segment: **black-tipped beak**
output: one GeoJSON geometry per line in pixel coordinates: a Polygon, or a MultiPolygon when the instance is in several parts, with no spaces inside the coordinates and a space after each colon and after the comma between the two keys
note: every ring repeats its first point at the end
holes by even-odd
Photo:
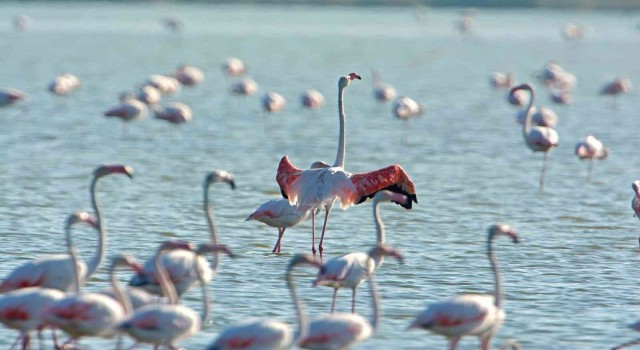
{"type": "Polygon", "coordinates": [[[236,181],[233,180],[229,181],[229,184],[232,190],[235,190],[236,186],[235,182],[236,181]]]}

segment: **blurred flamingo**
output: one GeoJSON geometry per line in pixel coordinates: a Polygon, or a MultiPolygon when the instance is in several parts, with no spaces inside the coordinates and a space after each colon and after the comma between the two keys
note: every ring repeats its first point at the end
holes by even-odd
{"type": "MultiPolygon", "coordinates": [[[[531,110],[532,118],[532,124],[537,126],[541,126],[553,128],[557,125],[558,119],[557,115],[554,111],[546,107],[542,106],[537,108],[533,106],[531,110]]],[[[522,125],[525,123],[527,114],[527,109],[517,112],[517,122],[522,125]]]]}
{"type": "MultiPolygon", "coordinates": [[[[158,89],[151,85],[143,85],[139,90],[135,98],[140,101],[148,105],[154,105],[160,103],[162,96],[158,89]]],[[[129,98],[133,98],[135,97],[126,95],[129,96],[125,100],[129,98]]]]}
{"type": "MultiPolygon", "coordinates": [[[[123,123],[123,133],[126,134],[126,128],[125,124],[132,121],[137,120],[141,120],[146,116],[147,112],[147,106],[142,102],[134,98],[129,98],[124,100],[117,106],[111,108],[103,113],[105,117],[115,117],[120,119],[123,123]]],[[[121,95],[121,98],[126,98],[126,97],[121,95]]]]}
{"type": "Polygon", "coordinates": [[[116,283],[115,269],[120,266],[124,266],[128,267],[137,273],[143,269],[140,263],[132,256],[124,254],[118,254],[113,257],[109,271],[111,286],[97,292],[106,295],[114,299],[119,300],[118,293],[122,294],[120,298],[124,298],[127,304],[125,308],[126,313],[129,314],[134,310],[146,305],[156,302],[156,297],[142,289],[133,287],[123,288],[119,286],[115,287],[116,283]]]}
{"type": "Polygon", "coordinates": [[[278,239],[271,253],[281,253],[281,240],[286,229],[294,226],[308,218],[309,211],[300,210],[296,205],[291,205],[287,199],[283,198],[276,198],[268,201],[264,203],[244,221],[256,220],[264,223],[269,226],[278,228],[278,239]]]}
{"type": "Polygon", "coordinates": [[[25,98],[26,94],[22,91],[15,89],[9,88],[0,89],[0,107],[3,107],[11,105],[25,98]]]}
{"type": "Polygon", "coordinates": [[[181,85],[179,81],[175,77],[163,75],[155,74],[150,76],[149,76],[147,80],[142,85],[149,85],[154,87],[159,90],[162,95],[170,95],[175,93],[179,90],[181,85]]]}
{"type": "Polygon", "coordinates": [[[246,78],[242,80],[231,85],[230,90],[234,93],[240,95],[253,95],[258,90],[258,86],[256,82],[250,78],[246,78]]]}
{"type": "MultiPolygon", "coordinates": [[[[336,299],[338,290],[343,287],[352,289],[352,303],[351,312],[355,314],[356,296],[356,292],[361,283],[383,263],[383,254],[374,255],[370,257],[367,253],[357,252],[342,255],[334,258],[324,263],[313,282],[314,286],[322,285],[334,288],[332,301],[331,312],[335,312],[336,299]]],[[[385,242],[385,233],[384,226],[379,213],[379,203],[384,202],[392,202],[401,205],[405,205],[410,199],[406,196],[388,191],[380,191],[375,194],[373,201],[373,214],[376,227],[376,242],[379,246],[385,242]]]]}
{"type": "Polygon", "coordinates": [[[285,98],[281,95],[277,93],[273,92],[267,92],[262,99],[262,103],[263,107],[266,111],[271,113],[281,111],[285,106],[286,102],[285,98]]]}
{"type": "Polygon", "coordinates": [[[629,93],[631,91],[632,87],[631,83],[629,79],[624,77],[618,77],[612,81],[605,84],[600,91],[600,95],[605,95],[612,96],[612,107],[615,108],[617,107],[617,99],[618,95],[623,94],[629,93]]]}
{"type": "Polygon", "coordinates": [[[531,112],[535,97],[535,93],[533,87],[528,83],[523,84],[515,87],[511,90],[511,94],[520,91],[529,91],[530,95],[529,104],[527,108],[526,117],[523,127],[523,135],[527,146],[534,152],[543,152],[544,154],[543,165],[540,178],[540,190],[543,191],[544,185],[544,179],[547,163],[547,157],[548,151],[559,145],[559,137],[556,131],[552,128],[540,126],[532,126],[532,114],[531,112]]]}
{"type": "Polygon", "coordinates": [[[182,85],[187,86],[193,86],[201,84],[204,80],[204,74],[199,68],[189,65],[182,64],[184,65],[179,65],[174,74],[174,76],[182,85]]]}
{"type": "Polygon", "coordinates": [[[243,61],[234,57],[230,57],[225,60],[222,67],[224,72],[227,76],[236,76],[243,75],[247,72],[246,66],[243,61]]]}
{"type": "Polygon", "coordinates": [[[67,73],[59,76],[54,79],[48,86],[48,90],[54,94],[59,95],[66,95],[68,94],[80,86],[80,81],[75,75],[67,73]]]}
{"type": "Polygon", "coordinates": [[[309,89],[304,92],[301,96],[302,105],[306,108],[312,109],[316,109],[322,106],[325,102],[324,97],[319,91],[313,89],[309,89]]]}
{"type": "Polygon", "coordinates": [[[20,14],[13,17],[13,26],[15,30],[21,32],[25,31],[31,27],[33,21],[31,17],[25,14],[20,14]]]}
{"type": "Polygon", "coordinates": [[[380,71],[376,69],[372,69],[372,82],[373,92],[374,96],[378,101],[385,102],[392,100],[396,97],[396,90],[392,85],[381,82],[380,71]]]}
{"type": "MultiPolygon", "coordinates": [[[[634,192],[634,196],[631,203],[631,206],[634,212],[634,217],[636,217],[640,218],[640,180],[637,180],[632,183],[632,188],[634,192]]],[[[639,239],[639,246],[640,244],[640,237],[639,239]]]]}
{"type": "MultiPolygon", "coordinates": [[[[72,257],[68,254],[56,254],[34,259],[14,269],[0,284],[0,292],[6,292],[17,289],[36,286],[44,288],[51,288],[67,292],[75,283],[73,272],[72,257]]],[[[131,178],[133,174],[133,168],[123,165],[104,165],[95,169],[90,187],[91,199],[98,224],[96,228],[99,232],[98,239],[98,246],[94,256],[88,264],[80,260],[77,267],[82,280],[87,280],[97,269],[103,260],[106,249],[107,235],[106,224],[96,196],[98,181],[109,174],[123,174],[131,178]]]]}
{"type": "Polygon", "coordinates": [[[285,323],[271,319],[255,320],[248,320],[238,325],[223,330],[213,343],[206,348],[206,350],[281,350],[288,349],[294,344],[307,335],[308,329],[308,324],[305,316],[303,303],[298,297],[293,279],[293,270],[296,266],[304,264],[315,266],[319,268],[321,265],[311,255],[301,254],[297,254],[290,261],[286,271],[286,277],[287,285],[291,295],[295,309],[298,323],[298,329],[294,335],[289,325],[285,323]]]}
{"type": "Polygon", "coordinates": [[[493,88],[500,89],[509,89],[513,84],[513,76],[511,73],[495,72],[491,74],[490,83],[493,88]]]}
{"type": "Polygon", "coordinates": [[[455,350],[462,336],[471,335],[479,337],[482,350],[489,350],[491,339],[503,323],[505,316],[502,304],[503,296],[501,278],[493,247],[493,239],[498,236],[509,236],[514,243],[518,243],[518,237],[516,231],[507,224],[498,223],[488,227],[487,254],[493,270],[495,291],[491,294],[461,294],[447,300],[432,304],[419,314],[410,326],[410,329],[421,328],[444,336],[448,338],[450,350],[455,350]]]}
{"type": "MultiPolygon", "coordinates": [[[[373,196],[376,192],[385,189],[404,194],[408,196],[417,204],[417,198],[413,182],[402,168],[398,165],[394,165],[378,170],[366,173],[352,174],[344,171],[345,147],[345,118],[343,96],[344,90],[353,80],[362,78],[356,73],[351,73],[345,76],[340,77],[338,97],[340,132],[336,160],[333,166],[304,170],[295,167],[285,155],[281,160],[278,169],[276,179],[280,187],[283,197],[288,199],[290,204],[296,204],[302,211],[311,210],[312,218],[312,252],[316,254],[315,241],[315,209],[324,207],[326,213],[319,245],[319,250],[321,258],[323,251],[323,240],[330,211],[336,199],[340,201],[342,208],[345,209],[352,205],[360,203],[373,196]]],[[[406,207],[411,208],[410,200],[406,207]]]]}
{"type": "Polygon", "coordinates": [[[562,32],[562,34],[565,39],[570,40],[579,40],[583,38],[585,33],[583,28],[580,26],[574,23],[568,23],[563,27],[562,32]]]}
{"type": "Polygon", "coordinates": [[[187,105],[183,103],[177,102],[169,103],[163,107],[154,106],[153,109],[156,119],[164,120],[175,125],[183,124],[191,122],[192,118],[192,112],[191,108],[187,105]]]}
{"type": "Polygon", "coordinates": [[[581,160],[588,159],[589,161],[588,176],[587,178],[589,182],[592,174],[593,160],[596,159],[606,159],[609,153],[609,149],[603,145],[603,143],[594,136],[589,134],[575,145],[575,153],[579,158],[581,160]]]}

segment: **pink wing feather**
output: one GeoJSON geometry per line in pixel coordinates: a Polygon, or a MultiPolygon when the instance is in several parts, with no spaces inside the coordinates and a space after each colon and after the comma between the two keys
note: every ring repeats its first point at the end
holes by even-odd
{"type": "Polygon", "coordinates": [[[409,198],[408,202],[400,205],[410,210],[412,206],[412,201],[417,203],[417,197],[414,185],[406,172],[399,165],[395,164],[378,170],[366,173],[353,174],[349,177],[356,188],[356,195],[360,197],[353,202],[357,204],[364,202],[368,198],[372,198],[379,190],[387,190],[405,195],[409,198]]]}

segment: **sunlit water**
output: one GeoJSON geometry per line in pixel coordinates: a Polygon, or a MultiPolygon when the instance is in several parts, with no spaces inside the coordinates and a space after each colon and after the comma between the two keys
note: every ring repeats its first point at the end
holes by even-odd
{"type": "MultiPolygon", "coordinates": [[[[486,227],[499,220],[518,228],[522,241],[517,246],[502,238],[495,243],[504,279],[506,321],[494,339],[494,348],[508,338],[517,338],[526,349],[602,349],[637,336],[624,325],[640,317],[638,297],[638,221],[630,210],[631,182],[639,177],[637,93],[620,97],[617,110],[610,108],[610,101],[597,95],[602,83],[620,74],[640,83],[637,19],[627,14],[530,10],[480,10],[473,35],[463,36],[453,28],[460,11],[431,9],[419,22],[412,8],[280,7],[149,4],[0,4],[1,86],[26,90],[29,99],[16,106],[0,110],[0,276],[34,256],[63,252],[63,221],[71,211],[90,208],[88,187],[92,170],[102,163],[125,163],[136,169],[135,179],[115,176],[103,180],[99,190],[109,229],[108,255],[128,251],[142,260],[149,258],[160,240],[177,237],[203,243],[208,237],[202,209],[201,185],[207,171],[223,168],[237,175],[237,190],[216,184],[211,190],[221,239],[241,257],[223,261],[221,274],[208,287],[213,296],[213,313],[202,331],[178,344],[189,349],[202,349],[223,329],[249,317],[275,318],[294,324],[295,318],[282,275],[292,253],[310,251],[310,221],[286,232],[281,256],[269,254],[278,231],[244,219],[263,202],[280,195],[274,177],[279,159],[286,154],[301,168],[317,160],[334,161],[338,131],[336,97],[338,76],[354,71],[364,76],[346,90],[347,132],[346,168],[354,173],[372,170],[394,163],[401,164],[416,183],[419,202],[410,212],[391,204],[382,207],[389,243],[406,254],[404,266],[388,260],[377,275],[382,296],[383,320],[377,333],[357,349],[445,349],[445,338],[425,332],[405,330],[415,315],[430,303],[459,293],[491,291],[493,281],[485,253],[486,227]],[[504,93],[491,90],[487,81],[491,71],[514,71],[517,81],[533,81],[535,72],[552,58],[579,78],[572,105],[558,107],[560,146],[551,153],[544,194],[537,189],[543,155],[532,153],[523,143],[520,127],[515,123],[516,109],[505,102],[504,93]],[[101,112],[116,104],[119,92],[133,88],[151,74],[169,74],[180,62],[196,65],[206,72],[206,83],[165,99],[186,102],[195,110],[193,123],[176,128],[151,118],[128,124],[124,133],[119,121],[103,118],[101,112]],[[383,80],[427,106],[426,116],[410,121],[405,143],[402,123],[391,116],[390,107],[372,99],[371,68],[381,69],[383,80]],[[249,64],[251,75],[260,85],[260,93],[249,97],[231,96],[219,65],[228,56],[239,56],[249,64]],[[595,163],[593,182],[586,182],[587,164],[573,155],[574,143],[591,131],[613,150],[608,160],[595,163]],[[50,79],[68,71],[82,79],[82,88],[67,97],[54,97],[45,90],[50,79]],[[281,93],[289,103],[283,112],[267,116],[261,109],[260,96],[269,89],[281,93]],[[313,113],[300,107],[299,94],[310,87],[320,90],[328,100],[325,107],[313,113]],[[588,34],[582,42],[565,42],[559,31],[569,20],[585,25],[588,34]],[[20,34],[11,30],[11,17],[24,12],[35,19],[29,31],[20,34]],[[175,14],[187,20],[184,32],[172,33],[161,26],[160,18],[175,14]]],[[[327,233],[325,257],[368,249],[375,241],[370,202],[342,211],[334,208],[327,233]]],[[[312,271],[296,274],[310,316],[329,311],[331,289],[311,287],[312,271]]],[[[88,260],[95,243],[93,231],[78,227],[75,240],[88,260]]],[[[86,290],[97,290],[107,285],[104,267],[87,283],[86,290]]],[[[86,349],[111,347],[114,340],[82,339],[86,349]]],[[[369,291],[362,287],[357,308],[370,316],[369,291]]],[[[199,291],[193,290],[185,294],[186,304],[199,309],[199,291]]],[[[340,292],[338,309],[349,311],[350,291],[340,292]]],[[[0,328],[0,345],[10,345],[15,334],[0,328]]],[[[549,105],[548,93],[538,83],[539,103],[549,105]]],[[[464,338],[461,349],[476,349],[478,339],[464,338]]]]}

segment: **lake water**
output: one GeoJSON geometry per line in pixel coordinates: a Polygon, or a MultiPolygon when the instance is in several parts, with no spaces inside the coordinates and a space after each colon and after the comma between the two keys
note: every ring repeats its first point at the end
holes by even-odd
{"type": "MultiPolygon", "coordinates": [[[[100,193],[109,231],[108,253],[128,252],[147,260],[161,240],[176,237],[202,243],[208,236],[201,205],[201,185],[207,171],[224,168],[237,176],[237,190],[218,184],[211,189],[221,239],[241,257],[223,261],[221,274],[208,287],[213,296],[212,320],[197,335],[178,344],[188,349],[202,349],[224,328],[252,316],[296,322],[283,277],[285,267],[293,253],[310,251],[310,221],[286,231],[282,255],[269,254],[278,230],[244,219],[260,204],[280,194],[274,177],[279,159],[285,154],[301,168],[317,160],[333,161],[337,147],[338,125],[336,98],[338,76],[354,71],[364,76],[346,90],[347,136],[346,169],[352,172],[370,171],[395,163],[402,165],[416,183],[419,202],[410,212],[392,204],[381,207],[389,243],[406,254],[403,267],[389,260],[377,273],[384,315],[378,332],[356,349],[445,349],[445,338],[422,331],[405,330],[415,315],[428,304],[462,292],[492,291],[492,276],[485,253],[486,228],[496,220],[511,224],[521,233],[519,246],[502,239],[495,242],[504,280],[506,321],[494,339],[494,348],[510,337],[519,340],[525,349],[603,349],[638,336],[624,326],[640,317],[638,246],[640,224],[630,208],[631,182],[639,178],[638,93],[621,96],[616,110],[598,92],[604,82],[622,74],[639,83],[640,34],[636,16],[620,12],[584,12],[537,10],[478,10],[475,33],[463,36],[453,28],[460,9],[430,9],[420,22],[413,8],[376,8],[276,6],[210,6],[201,4],[29,3],[0,3],[1,86],[25,90],[29,96],[21,104],[0,110],[0,277],[35,256],[65,251],[62,228],[67,215],[78,209],[90,210],[88,187],[92,170],[103,163],[124,163],[135,168],[136,178],[111,177],[101,182],[100,193]],[[537,189],[543,154],[531,152],[524,144],[514,108],[505,102],[504,91],[492,91],[487,80],[492,71],[512,71],[518,81],[534,81],[535,72],[552,59],[578,77],[572,106],[552,106],[559,116],[560,146],[551,152],[544,194],[537,189]],[[207,81],[164,100],[187,102],[194,111],[194,122],[177,128],[150,118],[128,124],[125,136],[119,121],[104,118],[101,112],[116,104],[119,92],[133,88],[151,74],[168,74],[183,62],[203,68],[207,81]],[[392,116],[390,106],[372,99],[371,68],[381,69],[383,80],[427,106],[426,115],[411,121],[403,143],[403,123],[392,116]],[[230,55],[247,61],[251,75],[260,85],[259,93],[250,97],[232,96],[219,66],[230,55]],[[592,132],[612,150],[608,159],[595,163],[593,181],[586,182],[587,166],[572,153],[575,142],[592,132]],[[83,87],[66,97],[54,97],[45,90],[54,76],[68,72],[78,75],[83,87]],[[289,102],[283,112],[269,115],[261,110],[260,97],[269,89],[281,93],[289,102]],[[315,113],[300,108],[299,94],[310,87],[323,92],[328,103],[315,113]],[[563,24],[573,21],[586,27],[586,38],[580,42],[567,42],[559,35],[563,24]],[[10,19],[19,12],[30,15],[34,21],[28,32],[13,32],[10,19]],[[173,34],[161,25],[161,18],[177,14],[186,20],[183,32],[173,34]]],[[[325,239],[325,257],[368,249],[375,241],[370,201],[343,211],[334,207],[325,239]]],[[[332,289],[311,287],[312,275],[308,270],[296,276],[310,316],[329,311],[332,289]]],[[[75,238],[86,260],[94,247],[94,232],[79,227],[75,238]]],[[[97,290],[108,285],[104,267],[87,283],[86,290],[97,290]]],[[[82,339],[85,349],[111,348],[113,340],[82,339]]],[[[366,286],[359,295],[358,310],[369,316],[369,295],[366,286]]],[[[185,303],[199,309],[199,292],[195,289],[185,294],[185,303]]],[[[350,291],[340,292],[338,310],[349,311],[350,291]]],[[[0,346],[12,343],[14,333],[0,328],[0,346]]],[[[476,349],[479,340],[465,337],[459,348],[476,349]]],[[[551,104],[543,87],[537,82],[539,104],[551,104]]]]}

